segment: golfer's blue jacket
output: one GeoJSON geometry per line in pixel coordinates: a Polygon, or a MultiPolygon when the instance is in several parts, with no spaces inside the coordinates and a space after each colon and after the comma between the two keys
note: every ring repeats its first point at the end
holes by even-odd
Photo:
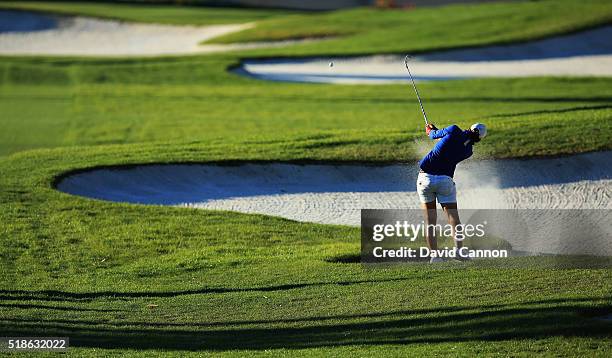
{"type": "Polygon", "coordinates": [[[429,136],[432,140],[441,138],[434,147],[419,163],[420,168],[426,173],[436,175],[445,175],[453,178],[456,165],[460,162],[468,158],[473,154],[472,149],[473,143],[469,136],[469,131],[463,131],[456,125],[452,125],[443,129],[430,131],[429,136]]]}

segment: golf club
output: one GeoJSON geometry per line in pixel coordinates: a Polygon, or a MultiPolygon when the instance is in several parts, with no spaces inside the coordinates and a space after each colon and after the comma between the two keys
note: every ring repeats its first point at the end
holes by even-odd
{"type": "Polygon", "coordinates": [[[429,123],[426,113],[422,104],[418,90],[416,86],[413,78],[408,65],[408,62],[410,58],[410,55],[406,55],[404,60],[405,66],[408,71],[411,81],[417,97],[423,116],[424,116],[425,124],[428,125],[429,123]]]}

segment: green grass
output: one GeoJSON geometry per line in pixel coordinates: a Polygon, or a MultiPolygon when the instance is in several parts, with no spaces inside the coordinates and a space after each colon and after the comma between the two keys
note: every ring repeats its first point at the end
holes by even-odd
{"type": "MultiPolygon", "coordinates": [[[[287,141],[296,155],[303,155],[319,146],[331,153],[344,153],[346,159],[377,160],[411,160],[415,158],[414,139],[423,137],[422,118],[412,90],[405,85],[373,86],[348,86],[272,83],[242,78],[225,72],[225,68],[236,63],[236,58],[215,56],[177,59],[129,60],[2,60],[0,66],[5,80],[0,87],[0,110],[4,115],[4,131],[0,132],[0,155],[27,149],[62,146],[157,142],[187,142],[204,140],[233,143],[264,143],[270,141],[287,141]]],[[[479,145],[479,155],[499,157],[554,155],[610,149],[612,141],[612,79],[593,79],[538,78],[534,79],[496,79],[435,82],[419,85],[429,116],[440,126],[455,123],[465,127],[478,120],[487,123],[491,129],[490,139],[479,145]],[[598,136],[583,136],[584,131],[598,132],[598,136]]]]}
{"type": "Polygon", "coordinates": [[[195,7],[183,6],[123,4],[96,2],[47,2],[13,1],[0,1],[0,9],[14,9],[40,11],[68,15],[79,15],[113,19],[135,22],[157,23],[179,25],[205,25],[252,22],[272,17],[298,13],[294,11],[271,9],[255,9],[208,7],[195,7]]]}
{"type": "MultiPolygon", "coordinates": [[[[0,235],[3,244],[0,259],[3,269],[0,284],[0,329],[6,336],[33,335],[69,336],[77,348],[71,351],[74,356],[101,355],[145,349],[141,354],[186,354],[193,350],[233,354],[251,352],[282,354],[360,355],[457,353],[462,355],[493,354],[500,350],[511,356],[544,353],[552,355],[610,355],[612,326],[592,318],[612,310],[612,270],[496,269],[463,264],[435,267],[423,265],[383,269],[363,269],[360,264],[333,263],[330,258],[354,254],[359,251],[359,232],[356,228],[298,223],[265,216],[188,209],[108,203],[70,196],[51,189],[54,177],[70,169],[113,164],[231,160],[284,160],[297,158],[283,142],[237,146],[199,142],[186,145],[136,144],[32,151],[1,158],[0,235]]],[[[314,150],[308,157],[316,159],[323,150],[314,150]]]]}
{"type": "MultiPolygon", "coordinates": [[[[412,158],[410,143],[420,134],[421,120],[412,95],[404,85],[376,86],[340,86],[269,83],[246,79],[226,73],[226,69],[239,63],[237,55],[140,60],[0,59],[0,110],[5,113],[6,131],[0,132],[0,155],[29,149],[71,145],[168,141],[190,141],[202,139],[224,141],[263,141],[293,138],[298,142],[325,135],[331,145],[351,158],[397,160],[412,158]]],[[[440,82],[421,85],[427,109],[439,125],[457,122],[464,127],[477,119],[493,126],[491,140],[483,144],[480,153],[500,157],[566,154],[610,148],[610,81],[606,79],[588,79],[541,78],[537,79],[501,79],[440,82]],[[585,130],[603,129],[603,135],[595,137],[578,135],[585,130]],[[552,141],[544,143],[541,139],[544,135],[552,141]]],[[[363,9],[304,15],[287,17],[291,26],[280,17],[270,22],[285,30],[315,29],[329,17],[341,28],[361,28],[359,35],[332,41],[286,48],[250,51],[241,56],[254,56],[334,51],[372,52],[398,50],[417,52],[424,49],[453,47],[538,37],[549,33],[570,31],[609,21],[612,9],[608,2],[594,0],[580,2],[554,1],[497,3],[476,6],[468,5],[410,11],[363,9]],[[397,28],[412,29],[404,41],[390,41],[397,28]],[[409,23],[429,24],[412,28],[409,23]]],[[[84,4],[103,8],[115,14],[142,14],[142,20],[154,21],[148,6],[97,4],[84,4]]],[[[174,9],[193,15],[199,11],[217,10],[167,7],[161,14],[170,18],[174,9]]],[[[47,3],[77,12],[81,3],[47,3]]],[[[256,29],[236,36],[250,36],[266,29],[266,22],[256,29]]],[[[41,4],[26,2],[18,6],[37,6],[41,4]]]]}
{"type": "MultiPolygon", "coordinates": [[[[355,256],[359,251],[358,228],[302,223],[267,216],[155,206],[140,206],[91,200],[60,193],[52,186],[57,177],[76,169],[122,164],[262,160],[266,161],[331,160],[412,161],[420,154],[414,139],[423,137],[421,115],[410,87],[405,85],[351,86],[269,83],[239,77],[225,72],[240,61],[237,55],[142,59],[0,58],[0,330],[2,336],[69,335],[72,345],[70,356],[177,356],[216,353],[222,355],[417,356],[425,355],[492,356],[611,356],[612,326],[594,318],[612,311],[612,269],[559,270],[538,268],[502,269],[476,263],[405,266],[371,270],[354,263],[338,263],[334,258],[355,256]]],[[[465,126],[477,120],[489,124],[490,136],[477,147],[479,157],[506,157],[566,154],[612,148],[612,79],[593,78],[526,78],[446,81],[418,85],[430,117],[439,125],[455,123],[465,126]]],[[[541,2],[482,6],[507,9],[508,13],[492,12],[491,28],[508,28],[514,39],[556,31],[567,31],[592,24],[606,17],[607,7],[591,1],[577,3],[563,2],[581,16],[559,15],[557,21],[527,20],[525,7],[541,9],[528,14],[549,16],[539,7],[545,4],[552,14],[560,14],[557,3],[541,2]]],[[[432,43],[396,44],[404,49],[466,45],[480,41],[472,12],[431,9],[428,16],[434,21],[442,11],[447,23],[467,26],[439,28],[414,27],[414,39],[439,31],[445,35],[432,43]]],[[[365,38],[363,33],[334,42],[334,48],[303,47],[303,51],[374,52],[397,45],[365,38]]],[[[509,34],[482,34],[486,41],[507,41],[509,34]]],[[[130,13],[122,7],[95,4],[114,14],[130,13]]],[[[384,16],[426,16],[426,9],[415,13],[389,12],[384,16]]],[[[296,47],[243,54],[295,53],[296,47]]],[[[515,259],[518,267],[528,259],[515,259]]],[[[349,15],[373,10],[356,10],[349,15]]]]}
{"type": "Polygon", "coordinates": [[[297,45],[287,49],[261,51],[267,54],[300,56],[307,55],[348,55],[353,54],[419,52],[469,46],[478,46],[494,43],[504,43],[537,39],[554,34],[571,32],[604,24],[612,23],[612,4],[606,0],[575,1],[571,0],[546,0],[542,1],[526,1],[446,6],[439,8],[425,8],[413,10],[387,10],[371,8],[363,8],[318,14],[308,14],[277,17],[262,21],[254,28],[212,39],[210,42],[222,43],[330,37],[328,40],[297,45]]]}

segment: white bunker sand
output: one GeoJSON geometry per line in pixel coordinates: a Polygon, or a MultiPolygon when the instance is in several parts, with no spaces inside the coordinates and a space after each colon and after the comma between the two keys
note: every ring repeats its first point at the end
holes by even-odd
{"type": "MultiPolygon", "coordinates": [[[[519,44],[444,51],[417,56],[410,60],[411,70],[416,80],[438,80],[477,77],[518,77],[541,76],[612,76],[612,25],[601,28],[519,44]]],[[[268,60],[246,60],[237,72],[246,75],[261,79],[278,81],[301,82],[343,83],[351,84],[366,83],[371,84],[401,82],[409,80],[404,64],[404,57],[396,55],[343,58],[323,58],[268,60]]]]}
{"type": "MultiPolygon", "coordinates": [[[[247,164],[233,165],[186,164],[182,165],[146,165],[114,169],[95,169],[67,176],[56,186],[60,191],[87,197],[118,202],[171,205],[181,205],[206,209],[216,209],[272,215],[300,221],[358,226],[360,222],[360,209],[402,209],[419,207],[415,184],[417,172],[417,165],[401,164],[379,166],[350,164],[247,164]]],[[[611,209],[612,187],[612,152],[599,152],[552,159],[477,161],[473,160],[459,165],[455,178],[458,190],[458,200],[461,208],[581,209],[611,209]]],[[[612,221],[609,217],[610,210],[602,210],[600,214],[607,226],[595,245],[572,247],[565,243],[556,244],[535,242],[512,242],[514,249],[534,252],[600,254],[612,255],[612,221]]],[[[580,227],[579,223],[565,222],[564,227],[580,227]]]]}
{"type": "Polygon", "coordinates": [[[63,55],[86,56],[147,56],[189,54],[217,52],[263,47],[282,46],[291,42],[279,42],[219,45],[201,45],[198,43],[226,34],[250,28],[253,24],[237,24],[206,26],[180,26],[133,23],[84,17],[59,16],[19,11],[0,11],[0,55],[63,55]]]}

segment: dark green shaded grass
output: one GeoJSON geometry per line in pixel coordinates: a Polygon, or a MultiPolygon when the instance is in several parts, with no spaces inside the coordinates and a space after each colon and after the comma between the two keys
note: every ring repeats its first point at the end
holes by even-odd
{"type": "MultiPolygon", "coordinates": [[[[364,86],[272,83],[249,79],[226,73],[225,69],[237,63],[231,56],[149,60],[5,59],[0,62],[3,81],[0,87],[0,110],[3,114],[4,131],[0,132],[0,155],[33,148],[65,146],[157,142],[172,144],[200,141],[238,145],[251,145],[281,141],[295,158],[305,157],[314,149],[325,149],[322,159],[331,155],[348,160],[413,160],[429,147],[426,143],[415,145],[415,139],[423,137],[422,118],[415,98],[408,85],[364,86]]],[[[612,92],[611,80],[591,78],[526,78],[522,79],[480,79],[424,83],[419,86],[429,116],[439,127],[455,123],[465,128],[475,121],[485,122],[491,128],[490,137],[479,146],[479,156],[512,157],[555,155],[610,149],[611,138],[612,92]],[[584,136],[585,131],[598,134],[584,136]]]]}
{"type": "Polygon", "coordinates": [[[39,11],[68,15],[79,15],[136,22],[157,23],[179,25],[203,25],[243,23],[261,20],[271,17],[298,13],[293,11],[272,9],[252,9],[209,7],[174,6],[164,5],[106,3],[102,2],[44,2],[18,1],[0,1],[0,9],[13,9],[39,11]]]}
{"type": "Polygon", "coordinates": [[[255,28],[213,39],[209,42],[223,43],[278,40],[302,38],[331,38],[324,41],[301,44],[285,49],[260,50],[256,53],[299,56],[311,55],[349,55],[371,53],[416,53],[435,50],[532,40],[561,33],[571,32],[612,23],[612,4],[605,0],[574,1],[570,0],[547,0],[543,1],[517,1],[486,4],[468,4],[410,10],[386,10],[371,8],[363,8],[319,14],[295,15],[261,21],[255,28]]]}

